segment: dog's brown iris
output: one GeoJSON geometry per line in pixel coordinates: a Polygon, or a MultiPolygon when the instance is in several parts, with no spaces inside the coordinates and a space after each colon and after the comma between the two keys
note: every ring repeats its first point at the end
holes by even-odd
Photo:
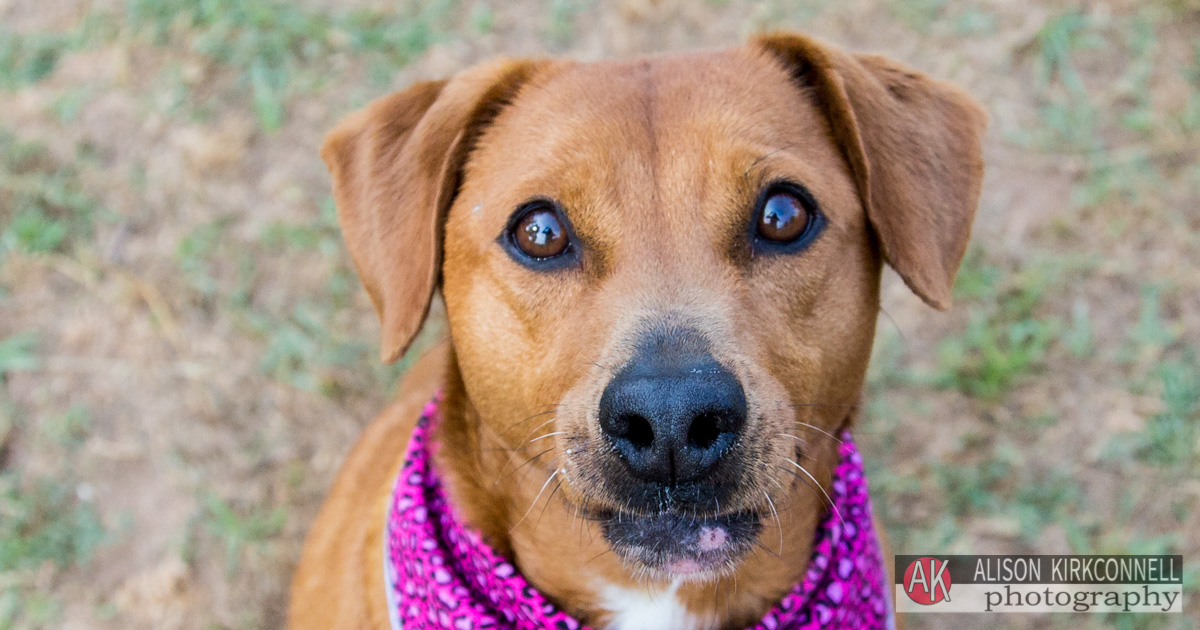
{"type": "Polygon", "coordinates": [[[809,223],[809,213],[803,202],[790,194],[782,192],[777,192],[769,196],[763,204],[757,230],[760,236],[771,241],[788,242],[795,240],[804,233],[809,223]]]}
{"type": "Polygon", "coordinates": [[[569,241],[566,233],[556,213],[549,209],[535,209],[524,216],[518,223],[514,232],[514,239],[517,246],[526,254],[535,258],[546,258],[556,256],[562,253],[566,250],[569,241]]]}

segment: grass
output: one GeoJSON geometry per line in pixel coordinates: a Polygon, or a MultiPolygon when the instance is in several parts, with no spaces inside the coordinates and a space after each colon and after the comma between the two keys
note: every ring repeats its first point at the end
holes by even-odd
{"type": "Polygon", "coordinates": [[[206,510],[204,517],[205,529],[219,541],[224,551],[225,568],[228,574],[235,574],[239,571],[243,557],[250,549],[259,553],[265,543],[280,533],[286,520],[286,513],[280,508],[272,510],[237,510],[230,504],[214,496],[210,496],[205,499],[206,510]]]}
{"type": "Polygon", "coordinates": [[[87,189],[81,178],[80,165],[89,158],[83,148],[75,164],[62,164],[53,158],[41,144],[20,139],[0,128],[0,264],[7,252],[41,253],[66,251],[76,241],[88,239],[92,234],[94,223],[103,212],[101,205],[87,189]]]}
{"type": "Polygon", "coordinates": [[[61,569],[76,564],[86,564],[104,539],[104,528],[94,510],[74,497],[72,489],[67,485],[43,478],[23,488],[20,478],[14,475],[6,475],[0,479],[0,512],[4,517],[0,522],[0,573],[36,569],[46,562],[51,562],[61,569]]]}
{"type": "MultiPolygon", "coordinates": [[[[389,11],[370,10],[330,11],[314,9],[281,0],[128,0],[118,14],[98,10],[85,16],[74,29],[64,32],[15,33],[0,28],[0,90],[12,90],[41,81],[52,74],[61,58],[72,51],[133,36],[159,48],[181,47],[212,63],[232,68],[237,76],[235,89],[249,91],[249,104],[263,131],[278,131],[286,121],[288,101],[323,84],[331,68],[330,58],[342,53],[369,57],[373,76],[386,84],[388,73],[410,62],[442,37],[450,14],[457,9],[454,0],[437,0],[426,3],[404,3],[389,11]]],[[[180,93],[174,98],[177,106],[202,100],[185,93],[189,90],[177,82],[180,93]]],[[[485,27],[489,22],[486,15],[477,13],[478,24],[485,27]]],[[[64,103],[64,112],[71,113],[71,103],[64,103]]]]}
{"type": "Polygon", "coordinates": [[[35,352],[38,338],[36,333],[30,332],[16,334],[0,340],[0,383],[10,373],[18,371],[25,371],[37,368],[40,362],[35,352]]]}
{"type": "Polygon", "coordinates": [[[587,0],[549,0],[546,20],[543,32],[544,37],[558,46],[564,48],[569,44],[576,34],[576,24],[578,15],[591,3],[587,0]]]}
{"type": "MultiPolygon", "coordinates": [[[[337,117],[373,96],[496,54],[628,55],[663,48],[662,20],[680,20],[687,47],[723,46],[737,33],[795,25],[863,49],[885,51],[946,78],[966,79],[968,91],[986,99],[998,134],[989,135],[989,178],[974,244],[955,285],[956,308],[944,315],[896,306],[880,322],[860,433],[876,503],[897,552],[969,552],[987,548],[1115,553],[1198,551],[1184,528],[1195,522],[1200,341],[1194,329],[1195,208],[1200,187],[1200,51],[1194,0],[1038,8],[1009,3],[882,0],[877,7],[810,2],[718,0],[642,11],[639,3],[450,1],[342,5],[260,0],[130,0],[90,5],[62,30],[34,30],[0,15],[0,90],[8,131],[0,133],[0,425],[2,501],[0,526],[22,567],[0,574],[0,630],[62,627],[68,618],[100,628],[136,627],[135,615],[90,584],[99,548],[108,574],[120,583],[183,546],[189,595],[185,629],[278,627],[294,552],[357,428],[383,407],[406,362],[445,330],[436,318],[400,366],[379,365],[375,321],[344,249],[314,144],[337,117]],[[62,461],[105,479],[109,470],[162,476],[150,488],[178,518],[138,520],[124,538],[118,518],[79,498],[77,477],[62,461]],[[253,123],[243,157],[218,173],[161,172],[179,158],[172,135],[182,125],[208,132],[232,120],[253,123]],[[1063,210],[1045,224],[1011,192],[1031,187],[1063,210]],[[965,64],[975,43],[997,53],[1004,79],[965,64]],[[106,124],[123,116],[145,124],[131,137],[107,138],[106,124]],[[264,190],[264,173],[288,182],[286,201],[264,190]],[[127,245],[120,257],[97,252],[121,233],[127,245]],[[162,303],[150,308],[138,285],[160,292],[162,303]],[[170,541],[152,549],[123,553],[148,540],[170,541]],[[179,341],[163,343],[169,320],[179,341]]],[[[1018,627],[1145,627],[1142,617],[1011,620],[1018,627]]]]}
{"type": "Polygon", "coordinates": [[[998,400],[1023,379],[1033,374],[1044,359],[1058,328],[1054,323],[1031,318],[1010,321],[976,311],[972,315],[966,331],[960,336],[947,339],[940,346],[938,354],[941,371],[934,377],[939,385],[958,389],[971,396],[990,401],[998,400]]]}
{"type": "Polygon", "coordinates": [[[42,33],[31,35],[22,35],[0,27],[0,89],[10,90],[39,81],[54,70],[68,43],[68,39],[60,34],[42,33]]]}
{"type": "MultiPolygon", "coordinates": [[[[215,268],[221,255],[228,251],[220,247],[224,234],[232,221],[228,218],[221,218],[197,226],[181,239],[176,249],[176,261],[183,274],[201,302],[210,302],[217,297],[220,284],[215,268]]],[[[211,308],[213,304],[206,304],[211,308]]]]}
{"type": "MultiPolygon", "coordinates": [[[[61,601],[40,587],[48,575],[88,564],[99,547],[110,540],[110,534],[92,505],[76,496],[76,486],[70,473],[25,479],[19,470],[8,470],[0,465],[0,630],[53,626],[58,621],[62,606],[61,601]]],[[[3,462],[4,449],[25,414],[9,397],[4,385],[12,374],[39,369],[41,362],[37,354],[38,336],[30,331],[0,339],[0,462],[3,462]]],[[[42,418],[38,424],[44,436],[70,456],[87,439],[90,417],[86,408],[74,403],[65,413],[42,418]]]]}
{"type": "Polygon", "coordinates": [[[345,389],[336,376],[336,368],[365,364],[373,354],[373,347],[366,341],[341,338],[332,335],[327,323],[333,312],[309,301],[296,306],[291,315],[282,319],[258,314],[251,323],[267,340],[267,346],[259,365],[259,369],[277,379],[302,389],[322,393],[328,396],[337,396],[345,389]]]}
{"type": "Polygon", "coordinates": [[[25,484],[17,473],[0,473],[0,630],[40,626],[55,623],[62,605],[58,600],[38,587],[37,575],[47,567],[65,570],[75,566],[87,566],[99,546],[107,540],[108,535],[94,508],[74,497],[73,486],[56,479],[40,478],[25,484]]]}
{"type": "Polygon", "coordinates": [[[1152,351],[1160,351],[1173,342],[1178,338],[1179,333],[1171,323],[1166,321],[1162,313],[1161,296],[1162,288],[1154,284],[1147,284],[1142,287],[1140,293],[1138,319],[1130,331],[1129,340],[1135,349],[1148,348],[1152,351]]]}
{"type": "Polygon", "coordinates": [[[965,261],[963,270],[956,282],[956,292],[965,299],[969,317],[964,333],[944,339],[937,349],[938,365],[931,373],[917,377],[941,387],[958,389],[968,395],[986,401],[998,401],[1011,389],[1039,369],[1052,345],[1060,337],[1063,326],[1057,318],[1043,315],[1038,311],[1045,294],[1058,281],[1052,265],[1034,266],[1008,276],[998,267],[988,262],[982,252],[974,251],[965,261]]]}
{"type": "Polygon", "coordinates": [[[897,19],[920,33],[928,33],[930,28],[938,19],[949,3],[948,0],[900,0],[890,3],[890,9],[897,19]]]}
{"type": "Polygon", "coordinates": [[[439,25],[454,5],[446,0],[425,3],[416,9],[385,13],[361,9],[337,13],[310,9],[283,0],[207,0],[199,3],[188,0],[130,0],[124,18],[129,28],[159,46],[183,45],[212,62],[235,69],[239,87],[250,91],[252,108],[262,128],[269,132],[279,130],[286,120],[288,101],[322,81],[319,70],[330,56],[340,52],[372,56],[378,67],[402,67],[439,39],[439,25]]]}
{"type": "Polygon", "coordinates": [[[1157,390],[1161,410],[1147,417],[1144,430],[1131,436],[1119,436],[1109,445],[1108,458],[1114,461],[1126,461],[1130,456],[1144,462],[1195,477],[1200,460],[1197,455],[1200,450],[1200,363],[1195,348],[1189,348],[1182,358],[1162,362],[1154,371],[1153,387],[1157,390]]]}
{"type": "MultiPolygon", "coordinates": [[[[1151,83],[1162,49],[1159,40],[1163,22],[1169,19],[1154,3],[1144,3],[1133,14],[1102,18],[1091,12],[1071,10],[1052,16],[1039,31],[1034,44],[1041,107],[1038,123],[1011,137],[1019,144],[1048,153],[1083,157],[1083,161],[1071,200],[1076,208],[1090,208],[1115,200],[1146,211],[1157,211],[1157,191],[1165,187],[1173,156],[1187,149],[1189,139],[1194,141],[1200,125],[1200,89],[1193,89],[1183,104],[1173,111],[1158,111],[1151,83]],[[1101,56],[1108,58],[1103,75],[1089,85],[1079,63],[1093,62],[1101,56]]],[[[1196,86],[1197,63],[1178,70],[1196,86]]]]}
{"type": "Polygon", "coordinates": [[[40,429],[47,438],[65,449],[70,450],[82,446],[86,441],[91,423],[91,414],[86,407],[78,403],[72,403],[66,412],[51,415],[41,420],[40,429]]]}
{"type": "Polygon", "coordinates": [[[1051,524],[1070,525],[1080,521],[1078,510],[1082,495],[1073,476],[1061,468],[1033,468],[1015,444],[1002,442],[995,447],[975,446],[984,449],[980,463],[970,466],[952,463],[934,465],[933,471],[949,513],[957,519],[980,518],[990,519],[992,531],[1006,532],[1028,544],[1035,543],[1045,527],[1051,524]]]}

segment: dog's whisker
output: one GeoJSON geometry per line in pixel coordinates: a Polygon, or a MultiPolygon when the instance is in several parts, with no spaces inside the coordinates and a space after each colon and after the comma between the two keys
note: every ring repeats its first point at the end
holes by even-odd
{"type": "Polygon", "coordinates": [[[784,148],[779,148],[766,153],[757,157],[747,168],[743,175],[744,180],[749,181],[749,174],[758,164],[772,156],[784,150],[784,148]]]}
{"type": "Polygon", "coordinates": [[[559,474],[560,470],[556,467],[554,471],[550,474],[527,510],[523,515],[510,529],[510,533],[514,531],[524,520],[536,505],[542,494],[552,481],[559,474]]]}
{"type": "Polygon", "coordinates": [[[529,440],[529,443],[535,442],[543,439],[557,435],[562,435],[567,433],[564,431],[559,431],[557,432],[553,432],[545,434],[529,440]]]}
{"type": "Polygon", "coordinates": [[[533,414],[509,426],[508,429],[512,429],[533,419],[550,413],[555,413],[562,404],[549,405],[552,407],[548,410],[533,414]]]}
{"type": "Polygon", "coordinates": [[[776,554],[776,552],[770,549],[762,542],[756,539],[753,542],[757,548],[762,550],[773,557],[777,559],[782,559],[781,555],[776,554]]]}
{"type": "Polygon", "coordinates": [[[808,445],[808,441],[801,437],[790,434],[784,433],[779,433],[778,436],[781,437],[785,437],[790,438],[799,442],[804,445],[808,445]]]}
{"type": "Polygon", "coordinates": [[[798,463],[790,459],[785,459],[798,469],[811,480],[816,487],[824,496],[828,502],[830,507],[835,513],[843,524],[845,521],[833,500],[810,472],[798,463]]]}
{"type": "Polygon", "coordinates": [[[594,556],[584,563],[585,565],[590,563],[595,560],[609,553],[613,553],[613,550],[610,548],[605,550],[594,556]]]}
{"type": "Polygon", "coordinates": [[[814,425],[799,421],[796,421],[796,424],[800,426],[806,427],[831,438],[840,444],[844,441],[842,440],[831,433],[818,427],[814,426],[814,425]]]}
{"type": "Polygon", "coordinates": [[[540,430],[555,421],[558,417],[554,417],[540,424],[528,433],[525,437],[513,450],[518,450],[523,446],[531,442],[530,437],[534,435],[540,430]]]}
{"type": "Polygon", "coordinates": [[[880,308],[880,312],[882,312],[892,324],[896,330],[900,337],[903,343],[907,344],[908,340],[904,332],[900,326],[897,322],[881,305],[880,308]]]}
{"type": "MultiPolygon", "coordinates": [[[[524,446],[531,444],[534,440],[528,438],[533,435],[539,430],[554,421],[556,418],[551,419],[534,428],[526,437],[522,442],[515,447],[508,447],[504,446],[496,447],[488,450],[495,450],[507,452],[509,456],[505,466],[512,463],[512,455],[522,450],[524,446]]],[[[507,475],[502,468],[498,477],[497,481],[507,475]]],[[[507,474],[515,473],[518,468],[507,474]]],[[[504,441],[498,435],[497,440],[504,441]]]]}
{"type": "MultiPolygon", "coordinates": [[[[738,594],[738,576],[737,571],[731,571],[731,575],[733,578],[733,591],[727,599],[733,599],[732,596],[738,594]]],[[[725,609],[725,615],[726,617],[730,616],[730,611],[727,606],[725,609]]]]}
{"type": "Polygon", "coordinates": [[[779,555],[782,556],[783,550],[784,538],[783,531],[780,519],[775,507],[774,503],[767,492],[763,490],[763,494],[767,501],[774,516],[779,534],[779,555]]]}
{"type": "MultiPolygon", "coordinates": [[[[494,440],[500,443],[500,446],[483,448],[480,450],[497,451],[501,451],[507,453],[508,457],[497,478],[497,482],[505,477],[509,474],[515,473],[520,467],[513,470],[512,473],[506,473],[504,469],[513,463],[513,455],[521,451],[524,446],[533,442],[527,438],[533,435],[539,430],[555,420],[556,418],[551,419],[534,428],[525,438],[522,442],[515,447],[509,447],[504,444],[505,441],[499,433],[493,430],[488,430],[494,440]]],[[[549,412],[541,413],[531,417],[553,412],[549,412]]],[[[480,426],[487,427],[486,423],[480,426]]]]}
{"type": "MultiPolygon", "coordinates": [[[[554,496],[561,487],[563,482],[562,478],[559,479],[551,493],[548,497],[534,526],[534,531],[535,533],[547,509],[553,500],[554,496]]],[[[564,469],[560,469],[560,471],[564,469]]]]}
{"type": "Polygon", "coordinates": [[[499,475],[493,483],[493,487],[501,481],[501,480],[513,475],[522,468],[544,455],[554,450],[553,447],[541,452],[529,458],[523,463],[508,473],[503,475],[499,475]]]}

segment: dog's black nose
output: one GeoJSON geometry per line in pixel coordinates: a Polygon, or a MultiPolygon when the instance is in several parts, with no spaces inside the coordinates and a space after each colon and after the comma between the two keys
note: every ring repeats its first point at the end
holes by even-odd
{"type": "Polygon", "coordinates": [[[635,476],[646,481],[670,485],[696,480],[712,469],[735,442],[746,421],[747,408],[743,387],[732,374],[709,356],[645,356],[640,353],[611,380],[603,392],[599,406],[599,420],[601,429],[624,459],[635,476]]]}

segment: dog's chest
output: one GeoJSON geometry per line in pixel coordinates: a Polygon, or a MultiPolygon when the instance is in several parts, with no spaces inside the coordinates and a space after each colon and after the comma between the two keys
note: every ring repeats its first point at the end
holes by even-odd
{"type": "Polygon", "coordinates": [[[608,630],[676,630],[708,628],[712,625],[690,613],[677,596],[680,583],[676,582],[666,589],[658,589],[653,587],[637,588],[628,588],[606,583],[600,583],[600,604],[609,614],[608,630]]]}

